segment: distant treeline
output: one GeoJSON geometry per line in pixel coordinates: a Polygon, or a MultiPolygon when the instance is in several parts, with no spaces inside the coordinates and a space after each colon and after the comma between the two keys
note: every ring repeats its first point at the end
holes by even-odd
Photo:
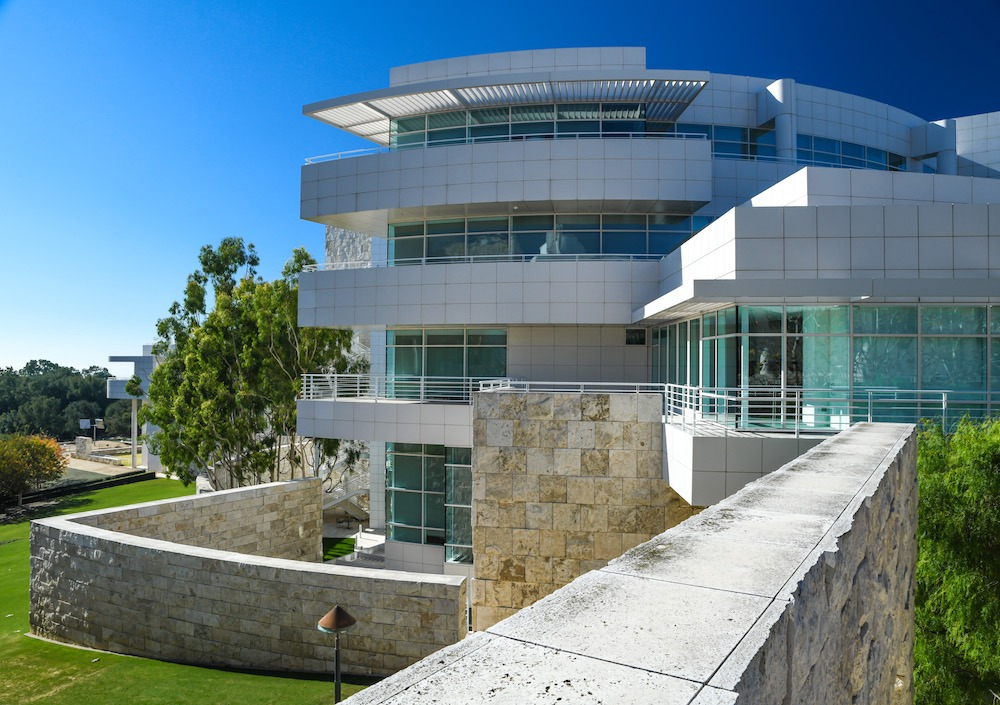
{"type": "Polygon", "coordinates": [[[106,396],[106,380],[112,376],[106,368],[94,366],[82,370],[61,366],[46,360],[32,360],[19,371],[10,367],[0,368],[0,434],[39,434],[69,441],[78,435],[92,433],[80,431],[79,419],[104,418],[107,431],[98,434],[110,436],[127,436],[130,432],[130,416],[131,404],[129,400],[109,400],[106,396]]]}

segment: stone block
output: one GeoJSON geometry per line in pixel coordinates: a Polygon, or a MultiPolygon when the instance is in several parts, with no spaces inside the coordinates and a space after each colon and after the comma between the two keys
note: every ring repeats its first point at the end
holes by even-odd
{"type": "Polygon", "coordinates": [[[532,420],[515,420],[513,423],[513,445],[529,448],[538,447],[541,425],[540,421],[532,420]]]}
{"type": "Polygon", "coordinates": [[[513,445],[513,437],[514,421],[507,419],[492,419],[487,421],[486,428],[486,445],[504,448],[509,447],[513,445]]]}
{"type": "Polygon", "coordinates": [[[581,419],[587,421],[607,421],[610,417],[610,399],[608,394],[583,394],[581,397],[581,419]]]}
{"type": "Polygon", "coordinates": [[[555,449],[549,448],[526,448],[526,473],[533,475],[552,475],[555,471],[555,462],[554,457],[555,449]]]}
{"type": "Polygon", "coordinates": [[[543,503],[548,503],[561,504],[567,502],[567,478],[556,476],[543,476],[539,478],[539,501],[543,503]]]}
{"type": "Polygon", "coordinates": [[[553,449],[553,462],[552,473],[561,476],[573,476],[581,474],[581,450],[578,448],[571,447],[569,448],[559,448],[553,449]]]}
{"type": "Polygon", "coordinates": [[[512,499],[518,502],[536,502],[540,501],[539,492],[539,476],[524,474],[524,475],[512,475],[512,499]]]}
{"type": "Polygon", "coordinates": [[[577,394],[554,394],[552,402],[552,417],[554,420],[575,421],[580,421],[582,411],[581,396],[577,394]]]}
{"type": "Polygon", "coordinates": [[[595,423],[595,437],[594,448],[599,449],[618,449],[623,448],[623,422],[600,421],[595,423]]]}
{"type": "Polygon", "coordinates": [[[589,505],[594,503],[594,479],[587,477],[566,477],[567,497],[568,504],[578,504],[589,505]]]}
{"type": "Polygon", "coordinates": [[[539,537],[539,557],[562,558],[566,556],[566,531],[557,531],[541,530],[538,535],[539,537]]]}
{"type": "Polygon", "coordinates": [[[525,504],[526,528],[548,530],[552,528],[552,505],[547,503],[535,503],[529,502],[525,504]]]}
{"type": "Polygon", "coordinates": [[[624,393],[609,394],[609,413],[608,420],[619,422],[635,422],[637,418],[637,400],[636,395],[624,393]]]}
{"type": "Polygon", "coordinates": [[[594,448],[595,442],[595,426],[593,421],[572,421],[567,423],[567,447],[579,449],[590,449],[594,448]]]}
{"type": "Polygon", "coordinates": [[[553,419],[553,398],[552,394],[544,393],[530,393],[526,395],[525,404],[524,416],[529,419],[553,419]]]}

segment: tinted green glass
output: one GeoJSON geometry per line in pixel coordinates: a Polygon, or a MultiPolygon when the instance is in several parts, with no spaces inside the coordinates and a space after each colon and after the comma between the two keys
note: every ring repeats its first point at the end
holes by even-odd
{"type": "Polygon", "coordinates": [[[803,386],[803,336],[788,335],[785,339],[785,353],[784,357],[785,369],[785,387],[799,387],[803,386]]]}
{"type": "Polygon", "coordinates": [[[510,128],[508,124],[500,125],[474,125],[469,128],[469,137],[473,142],[506,141],[510,134],[510,128]]]}
{"type": "Polygon", "coordinates": [[[390,524],[388,538],[396,541],[412,543],[422,543],[422,530],[397,526],[390,524]]]}
{"type": "Polygon", "coordinates": [[[525,123],[513,123],[511,126],[511,136],[550,135],[555,134],[554,122],[527,122],[525,123]]]}
{"type": "Polygon", "coordinates": [[[606,120],[638,120],[645,117],[646,107],[644,103],[605,103],[600,107],[602,108],[601,115],[606,120]]]}
{"type": "Polygon", "coordinates": [[[573,121],[564,121],[556,123],[556,133],[561,135],[564,134],[599,134],[601,130],[600,122],[596,121],[577,120],[573,121]]]}
{"type": "Polygon", "coordinates": [[[475,378],[498,378],[507,376],[507,351],[505,347],[471,347],[467,349],[468,365],[467,376],[475,378]]]}
{"type": "Polygon", "coordinates": [[[1000,338],[991,338],[991,363],[990,388],[994,395],[994,398],[1000,398],[1000,338]]]}
{"type": "Polygon", "coordinates": [[[439,492],[443,493],[445,490],[445,460],[444,456],[432,456],[428,455],[424,457],[424,486],[423,488],[425,492],[439,492]]]}
{"type": "Polygon", "coordinates": [[[718,312],[718,335],[729,335],[737,332],[737,308],[731,307],[718,312]]]}
{"type": "Polygon", "coordinates": [[[447,507],[447,529],[446,534],[448,543],[463,545],[472,545],[471,509],[463,507],[447,507]]]}
{"type": "Polygon", "coordinates": [[[849,332],[849,308],[845,306],[833,306],[821,307],[788,307],[789,317],[789,332],[801,332],[807,334],[814,334],[845,333],[849,332]],[[793,331],[791,316],[793,311],[801,311],[801,328],[793,331]]]}
{"type": "Polygon", "coordinates": [[[917,308],[913,306],[853,306],[854,332],[858,334],[917,334],[917,308]]]}
{"type": "Polygon", "coordinates": [[[472,479],[471,468],[448,466],[448,482],[446,494],[446,504],[471,505],[472,497],[472,479]]]}
{"type": "Polygon", "coordinates": [[[741,386],[742,379],[740,365],[740,340],[736,337],[717,339],[717,362],[716,366],[718,378],[717,386],[721,387],[730,388],[741,386]]]}
{"type": "Polygon", "coordinates": [[[600,105],[596,103],[582,103],[578,104],[565,104],[557,105],[557,119],[562,120],[596,120],[601,117],[600,110],[600,105]]]}
{"type": "Polygon", "coordinates": [[[921,383],[923,389],[947,389],[977,391],[986,390],[986,338],[923,338],[921,342],[921,383]]]}
{"type": "Polygon", "coordinates": [[[464,126],[467,121],[467,112],[463,110],[429,115],[427,119],[428,121],[427,126],[429,130],[441,128],[460,126],[464,126]]]}
{"type": "Polygon", "coordinates": [[[767,307],[753,306],[739,307],[741,325],[740,330],[745,333],[767,333],[780,334],[782,330],[782,322],[783,312],[781,306],[767,307]]]}
{"type": "Polygon", "coordinates": [[[426,226],[426,233],[429,235],[454,234],[464,233],[466,228],[465,219],[448,219],[446,220],[435,220],[427,221],[426,226]]]}
{"type": "Polygon", "coordinates": [[[850,339],[846,336],[806,336],[801,339],[801,385],[809,389],[845,389],[849,383],[849,355],[850,339]]]}
{"type": "Polygon", "coordinates": [[[743,344],[747,354],[746,363],[746,377],[748,385],[752,387],[761,386],[779,386],[781,382],[783,350],[781,336],[743,336],[743,344]]]}
{"type": "Polygon", "coordinates": [[[915,389],[917,381],[917,339],[913,337],[879,337],[855,336],[853,343],[853,380],[855,388],[915,389]]]}
{"type": "Polygon", "coordinates": [[[545,233],[517,233],[511,235],[511,254],[541,254],[545,248],[547,237],[545,233]]]}
{"type": "Polygon", "coordinates": [[[444,495],[424,493],[424,526],[429,528],[444,529],[445,518],[444,495]]]}
{"type": "Polygon", "coordinates": [[[610,214],[603,216],[602,220],[603,224],[602,226],[605,231],[613,230],[638,231],[646,229],[646,217],[642,215],[610,214]]]}
{"type": "Polygon", "coordinates": [[[514,216],[512,219],[512,230],[518,232],[544,230],[553,230],[554,217],[550,215],[527,215],[525,216],[514,216]]]}
{"type": "Polygon", "coordinates": [[[389,225],[389,238],[421,236],[424,234],[424,222],[417,222],[415,223],[397,223],[389,225]]]}
{"type": "Polygon", "coordinates": [[[921,310],[921,332],[925,335],[938,335],[942,334],[963,335],[981,335],[986,333],[986,308],[981,306],[923,306],[921,310]]]}
{"type": "Polygon", "coordinates": [[[446,447],[446,463],[456,465],[471,465],[472,459],[472,449],[460,447],[446,447]]]}
{"type": "Polygon", "coordinates": [[[450,345],[460,345],[464,344],[464,329],[427,329],[426,334],[427,345],[431,346],[450,345]]]}
{"type": "Polygon", "coordinates": [[[422,479],[422,464],[421,457],[417,455],[406,455],[394,454],[387,459],[387,485],[393,488],[416,490],[421,490],[423,486],[422,479]]]}
{"type": "Polygon", "coordinates": [[[446,236],[426,237],[426,256],[429,258],[439,258],[462,257],[466,256],[465,239],[465,235],[450,235],[446,236]]]}
{"type": "Polygon", "coordinates": [[[423,344],[423,331],[418,329],[414,330],[408,329],[387,330],[387,342],[389,345],[408,346],[418,346],[423,344]]]}
{"type": "Polygon", "coordinates": [[[463,143],[467,138],[467,132],[465,127],[460,128],[456,128],[428,131],[426,139],[428,143],[463,143]]]}
{"type": "Polygon", "coordinates": [[[389,491],[390,505],[390,514],[393,523],[418,527],[422,525],[422,492],[389,491]]]}
{"type": "Polygon", "coordinates": [[[394,261],[398,260],[421,259],[424,255],[424,241],[423,237],[410,238],[393,239],[388,242],[388,258],[394,261]]]}
{"type": "Polygon", "coordinates": [[[424,130],[426,126],[426,116],[415,116],[417,117],[402,118],[391,121],[391,131],[397,133],[404,133],[424,130]]]}
{"type": "Polygon", "coordinates": [[[709,314],[705,314],[702,318],[702,323],[703,337],[713,337],[717,334],[716,317],[716,313],[714,312],[709,314]]]}
{"type": "Polygon", "coordinates": [[[426,366],[426,376],[437,377],[464,377],[463,351],[461,347],[427,347],[426,352],[427,357],[426,366]]]}
{"type": "Polygon", "coordinates": [[[527,122],[547,120],[553,120],[555,115],[555,110],[553,105],[531,105],[527,106],[515,106],[511,108],[511,122],[527,122]]]}
{"type": "Polygon", "coordinates": [[[497,108],[491,108],[469,111],[469,120],[470,124],[474,125],[498,123],[504,123],[510,121],[510,111],[508,107],[499,107],[497,108]]]}
{"type": "Polygon", "coordinates": [[[610,233],[605,233],[602,239],[602,247],[601,251],[606,254],[646,254],[646,236],[644,232],[640,233],[626,232],[612,232],[610,233]]]}
{"type": "Polygon", "coordinates": [[[468,345],[472,346],[489,345],[498,345],[505,346],[507,341],[507,332],[502,329],[469,329],[467,332],[468,345]]]}
{"type": "Polygon", "coordinates": [[[470,233],[467,237],[467,252],[469,256],[494,256],[507,255],[509,252],[509,246],[508,235],[505,233],[470,233]]]}

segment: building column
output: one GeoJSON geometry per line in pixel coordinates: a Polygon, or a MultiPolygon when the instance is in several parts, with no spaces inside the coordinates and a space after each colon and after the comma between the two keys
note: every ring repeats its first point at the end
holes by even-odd
{"type": "Polygon", "coordinates": [[[778,79],[757,94],[758,125],[762,125],[773,119],[776,143],[776,155],[779,160],[795,160],[797,155],[797,125],[795,101],[795,82],[791,79],[778,79]]]}

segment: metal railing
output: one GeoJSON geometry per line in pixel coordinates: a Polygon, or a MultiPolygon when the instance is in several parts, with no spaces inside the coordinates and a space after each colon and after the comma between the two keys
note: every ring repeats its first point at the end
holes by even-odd
{"type": "Polygon", "coordinates": [[[357,262],[330,262],[305,265],[302,271],[306,272],[377,268],[435,264],[462,264],[500,262],[527,263],[532,262],[582,262],[605,261],[625,261],[629,262],[656,261],[661,259],[666,255],[660,254],[533,254],[474,255],[396,259],[384,262],[361,261],[357,262]]]}
{"type": "Polygon", "coordinates": [[[480,378],[450,377],[427,377],[400,375],[390,376],[378,376],[358,374],[305,374],[302,378],[302,389],[301,398],[305,400],[342,399],[388,400],[429,402],[470,403],[472,392],[479,390],[480,378]]]}
{"type": "Polygon", "coordinates": [[[701,133],[653,132],[596,132],[562,133],[549,132],[518,135],[495,135],[415,142],[391,148],[386,146],[365,148],[309,157],[305,159],[305,164],[312,164],[362,156],[415,149],[472,144],[550,140],[583,139],[683,139],[708,140],[707,135],[701,133]]]}
{"type": "Polygon", "coordinates": [[[865,421],[914,423],[922,419],[938,419],[948,428],[964,416],[984,417],[1000,411],[1000,394],[977,391],[890,389],[892,388],[846,389],[715,388],[668,384],[665,388],[665,416],[668,421],[696,433],[700,424],[704,430],[747,431],[823,432],[836,432],[856,423],[865,421]]]}
{"type": "Polygon", "coordinates": [[[482,380],[479,385],[479,391],[549,392],[554,393],[583,394],[592,394],[625,393],[630,394],[649,393],[660,394],[664,393],[664,385],[659,383],[577,382],[533,381],[509,379],[482,380]]]}

